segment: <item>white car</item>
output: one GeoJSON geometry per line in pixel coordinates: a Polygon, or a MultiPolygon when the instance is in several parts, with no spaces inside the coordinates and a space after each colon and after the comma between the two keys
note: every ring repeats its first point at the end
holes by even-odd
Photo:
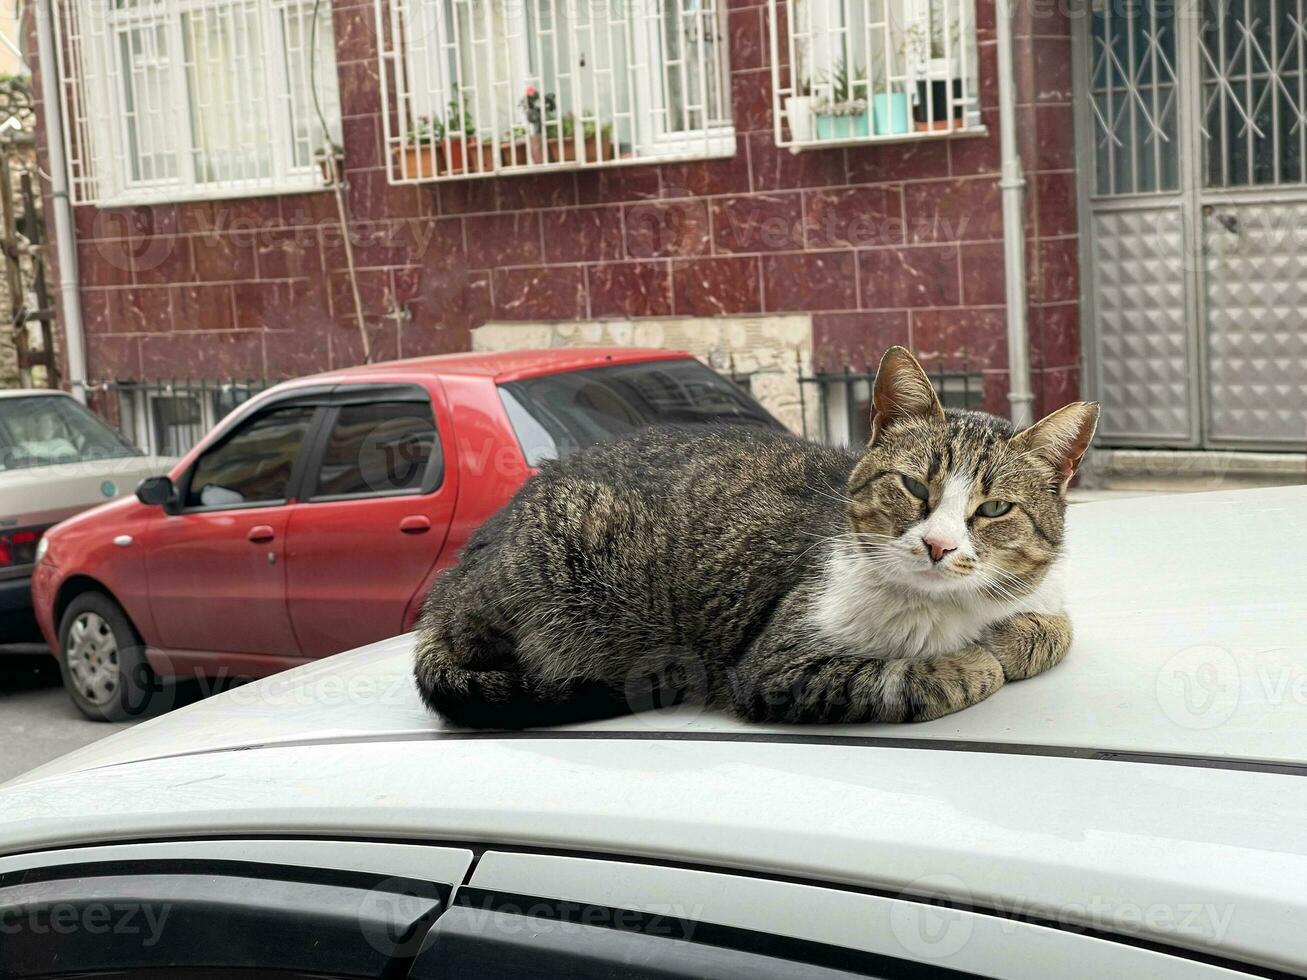
{"type": "Polygon", "coordinates": [[[96,505],[133,492],[142,479],[167,472],[176,460],[144,455],[66,392],[43,389],[0,390],[0,644],[40,638],[32,611],[30,584],[36,550],[43,534],[52,525],[96,505]]]}
{"type": "Polygon", "coordinates": [[[135,974],[155,968],[233,975],[476,977],[991,977],[1005,980],[1276,977],[1307,974],[1307,487],[1077,504],[1069,516],[1071,611],[1078,633],[1068,661],[1041,677],[1007,686],[981,705],[925,725],[791,728],[750,726],[693,707],[652,712],[569,728],[507,734],[448,730],[423,711],[409,676],[412,639],[404,636],[239,688],[94,744],[0,788],[0,977],[135,974]]]}

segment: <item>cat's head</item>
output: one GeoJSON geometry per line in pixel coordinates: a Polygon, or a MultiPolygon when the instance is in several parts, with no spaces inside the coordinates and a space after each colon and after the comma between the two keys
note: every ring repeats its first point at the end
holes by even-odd
{"type": "Polygon", "coordinates": [[[924,370],[908,350],[892,346],[883,357],[874,386],[871,433],[864,455],[852,473],[847,487],[848,515],[860,550],[895,582],[925,593],[987,594],[995,597],[1026,594],[1039,583],[1061,551],[1067,486],[1092,439],[1099,413],[1096,403],[1079,402],[1067,405],[1017,434],[1009,422],[986,413],[943,409],[924,370]]]}

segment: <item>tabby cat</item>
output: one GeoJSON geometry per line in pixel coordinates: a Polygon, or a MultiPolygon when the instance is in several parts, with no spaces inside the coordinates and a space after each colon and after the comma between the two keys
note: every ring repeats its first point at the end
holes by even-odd
{"type": "Polygon", "coordinates": [[[931,720],[982,701],[1008,680],[1026,679],[1060,662],[1072,639],[1059,589],[1066,487],[1091,440],[1099,411],[1093,403],[1073,403],[1015,435],[1009,422],[987,414],[942,408],[926,375],[909,351],[895,346],[884,355],[874,387],[871,435],[861,456],[745,425],[649,430],[545,466],[468,543],[459,565],[441,577],[424,604],[414,674],[425,703],[454,724],[482,728],[517,728],[584,720],[681,700],[727,709],[745,720],[788,724],[931,720]]]}

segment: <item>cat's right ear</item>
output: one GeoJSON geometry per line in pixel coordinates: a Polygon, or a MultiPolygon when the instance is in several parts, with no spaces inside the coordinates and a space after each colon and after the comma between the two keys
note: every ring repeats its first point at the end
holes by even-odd
{"type": "Polygon", "coordinates": [[[882,430],[898,421],[913,418],[937,419],[942,421],[944,417],[942,406],[928,377],[915,357],[904,347],[892,346],[884,354],[878,370],[873,391],[870,444],[874,444],[882,430]]]}

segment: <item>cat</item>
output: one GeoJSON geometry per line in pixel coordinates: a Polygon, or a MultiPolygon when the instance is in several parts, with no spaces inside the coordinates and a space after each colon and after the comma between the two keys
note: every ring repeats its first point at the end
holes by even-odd
{"type": "Polygon", "coordinates": [[[861,455],[742,425],[649,429],[544,466],[507,505],[472,536],[457,565],[437,580],[424,605],[417,632],[415,680],[426,705],[457,726],[509,729],[587,720],[674,701],[700,702],[757,723],[844,723],[928,721],[980,702],[1009,680],[1028,678],[1059,663],[1071,643],[1059,576],[1067,486],[1092,438],[1099,412],[1096,403],[1071,403],[1017,434],[1003,418],[942,407],[927,376],[909,350],[894,346],[883,356],[873,389],[870,440],[861,455]]]}

